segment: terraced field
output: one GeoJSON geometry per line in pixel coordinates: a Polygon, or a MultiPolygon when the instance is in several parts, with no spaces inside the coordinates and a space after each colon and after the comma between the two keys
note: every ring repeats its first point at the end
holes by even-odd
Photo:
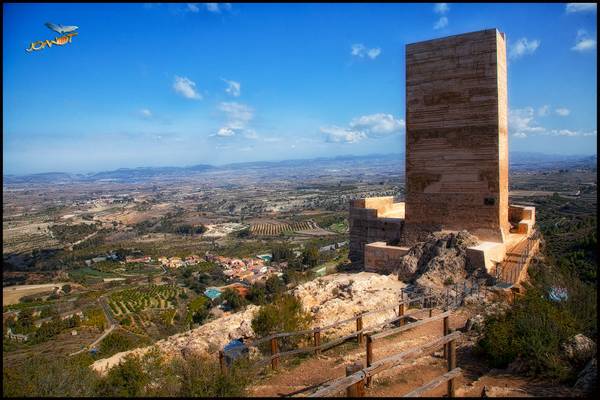
{"type": "Polygon", "coordinates": [[[136,314],[149,309],[163,309],[174,308],[175,299],[181,293],[182,289],[174,285],[151,285],[147,287],[140,287],[133,289],[126,289],[111,295],[108,303],[114,315],[118,317],[128,314],[136,314]]]}
{"type": "Polygon", "coordinates": [[[319,229],[319,227],[315,222],[311,221],[304,221],[302,222],[298,222],[288,223],[282,222],[253,224],[250,229],[250,233],[253,235],[264,236],[269,236],[278,235],[281,233],[286,232],[309,231],[307,230],[319,229]]]}

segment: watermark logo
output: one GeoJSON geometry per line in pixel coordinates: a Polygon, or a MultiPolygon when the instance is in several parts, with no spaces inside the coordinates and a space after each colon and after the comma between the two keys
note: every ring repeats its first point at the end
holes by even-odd
{"type": "Polygon", "coordinates": [[[57,25],[47,22],[45,26],[63,36],[58,37],[53,40],[47,40],[32,42],[29,48],[25,50],[28,52],[37,51],[42,49],[46,47],[52,47],[52,45],[57,45],[62,46],[68,43],[71,43],[73,37],[79,33],[75,32],[78,28],[77,26],[69,26],[57,25]]]}

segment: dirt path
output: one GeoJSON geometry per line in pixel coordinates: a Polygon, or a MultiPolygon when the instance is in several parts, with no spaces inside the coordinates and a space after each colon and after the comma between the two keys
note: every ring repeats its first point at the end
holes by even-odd
{"type": "MultiPolygon", "coordinates": [[[[345,366],[354,361],[359,361],[365,366],[365,349],[353,342],[325,351],[320,357],[308,356],[302,360],[294,359],[282,361],[280,371],[274,372],[267,368],[265,374],[249,391],[249,396],[272,396],[276,397],[296,394],[303,395],[311,393],[307,388],[319,386],[328,381],[345,376],[345,366]]],[[[553,385],[545,381],[535,380],[498,370],[490,370],[483,361],[473,354],[473,345],[467,340],[462,340],[457,347],[457,365],[463,369],[463,376],[457,380],[457,396],[466,397],[480,397],[485,386],[489,397],[573,396],[573,391],[568,387],[553,385]]],[[[373,397],[395,397],[404,395],[447,371],[447,364],[440,349],[435,353],[383,372],[374,377],[370,387],[366,388],[365,395],[373,397]]],[[[442,335],[443,321],[437,321],[375,342],[373,347],[374,361],[428,342],[442,335]]],[[[470,315],[465,309],[452,314],[450,326],[455,329],[462,328],[470,315]]],[[[448,386],[444,384],[423,394],[427,396],[446,396],[448,386]]],[[[346,394],[342,392],[337,395],[342,397],[346,394]]]]}
{"type": "MultiPolygon", "coordinates": [[[[349,362],[360,361],[365,365],[365,352],[364,347],[359,347],[354,341],[326,351],[319,358],[311,357],[298,365],[298,359],[281,362],[282,370],[277,373],[268,372],[267,376],[255,385],[250,392],[250,396],[279,396],[283,394],[288,394],[307,387],[318,385],[328,380],[345,376],[345,367],[349,362]]],[[[375,361],[390,355],[427,342],[441,336],[444,323],[440,320],[416,328],[394,336],[382,339],[374,343],[373,350],[373,356],[375,361]]],[[[458,313],[451,318],[450,323],[451,328],[458,328],[463,326],[468,316],[458,313]]],[[[390,372],[396,373],[396,368],[381,374],[373,380],[376,384],[378,379],[385,379],[390,372]]],[[[436,372],[432,373],[432,377],[440,374],[436,372]]],[[[437,310],[433,315],[440,314],[437,310]]]]}

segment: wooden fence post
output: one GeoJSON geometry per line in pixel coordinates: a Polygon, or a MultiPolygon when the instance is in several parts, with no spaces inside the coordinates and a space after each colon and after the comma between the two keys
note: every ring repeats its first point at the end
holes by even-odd
{"type": "MultiPolygon", "coordinates": [[[[456,368],[456,345],[455,340],[451,340],[448,344],[448,371],[451,371],[456,368]]],[[[455,391],[456,387],[455,382],[455,378],[453,378],[448,381],[447,385],[448,391],[448,397],[455,397],[455,391]]],[[[453,330],[449,331],[452,332],[453,330]]]]}
{"type": "Polygon", "coordinates": [[[363,344],[363,332],[362,334],[363,324],[362,315],[357,318],[356,322],[357,338],[358,344],[361,345],[363,344]]]}
{"type": "MultiPolygon", "coordinates": [[[[447,316],[443,318],[443,336],[445,336],[449,334],[449,317],[447,316]]],[[[448,359],[448,346],[449,345],[445,344],[443,350],[444,348],[444,359],[448,359]]]]}
{"type": "MultiPolygon", "coordinates": [[[[346,391],[347,397],[364,397],[364,380],[362,380],[348,387],[346,391]]],[[[356,362],[346,366],[346,376],[352,375],[362,369],[362,366],[360,362],[356,362]]]]}
{"type": "MultiPolygon", "coordinates": [[[[277,338],[272,338],[271,341],[271,354],[274,355],[278,354],[278,347],[277,338]]],[[[275,370],[278,368],[279,362],[279,357],[276,357],[271,360],[272,369],[275,370]]]]}
{"type": "MultiPolygon", "coordinates": [[[[366,364],[367,368],[371,366],[372,365],[373,357],[373,342],[372,338],[370,334],[366,334],[366,364]]],[[[367,387],[371,385],[371,377],[368,377],[366,383],[367,387]]]]}
{"type": "Polygon", "coordinates": [[[404,318],[400,318],[404,315],[405,309],[405,305],[403,301],[399,306],[398,313],[399,318],[400,316],[399,322],[399,326],[405,325],[404,324],[404,318]]]}
{"type": "Polygon", "coordinates": [[[321,343],[320,338],[320,329],[318,326],[315,330],[314,334],[314,338],[315,354],[316,355],[318,356],[320,353],[320,348],[319,348],[321,343]]]}
{"type": "Polygon", "coordinates": [[[429,318],[433,317],[432,316],[433,308],[430,308],[429,311],[429,318]]]}
{"type": "Polygon", "coordinates": [[[228,371],[227,370],[227,366],[224,358],[224,354],[223,350],[219,350],[219,361],[221,373],[224,375],[226,375],[228,371]]]}

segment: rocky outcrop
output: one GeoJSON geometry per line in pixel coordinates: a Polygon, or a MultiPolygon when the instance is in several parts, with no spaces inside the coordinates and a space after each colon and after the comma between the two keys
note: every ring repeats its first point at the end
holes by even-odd
{"type": "MultiPolygon", "coordinates": [[[[349,318],[359,313],[389,307],[399,301],[401,289],[406,285],[399,281],[392,275],[382,275],[375,273],[362,272],[355,274],[333,274],[302,284],[293,290],[293,294],[301,299],[305,310],[311,313],[313,317],[311,327],[323,326],[349,318]]],[[[396,315],[394,310],[388,311],[365,317],[362,326],[367,327],[392,318],[396,315]]],[[[355,325],[350,323],[326,331],[326,335],[340,336],[348,333],[356,329],[355,325]]]]}
{"type": "MultiPolygon", "coordinates": [[[[246,339],[254,336],[251,326],[252,318],[260,307],[251,305],[242,312],[228,315],[209,322],[195,329],[168,337],[155,343],[156,348],[168,356],[183,355],[187,355],[192,353],[211,354],[216,353],[232,339],[242,338],[246,339]]],[[[138,356],[144,354],[154,346],[146,347],[118,353],[108,358],[98,360],[92,364],[92,368],[98,372],[103,373],[117,364],[126,356],[130,354],[138,356]]]]}
{"type": "Polygon", "coordinates": [[[426,241],[415,244],[402,259],[395,273],[403,280],[411,281],[418,286],[440,289],[447,282],[460,283],[475,272],[468,262],[466,254],[466,248],[478,244],[477,238],[465,231],[455,233],[435,232],[429,235],[426,241]]]}
{"type": "MultiPolygon", "coordinates": [[[[398,302],[404,284],[391,275],[385,276],[374,273],[361,272],[356,274],[332,274],[303,284],[294,289],[292,293],[301,299],[305,310],[311,313],[312,317],[311,327],[327,325],[353,316],[359,313],[389,307],[398,302]]],[[[155,343],[156,348],[168,356],[187,355],[192,353],[215,354],[232,339],[243,338],[253,338],[254,333],[250,324],[259,307],[252,305],[244,311],[218,318],[190,331],[171,336],[155,343]]],[[[128,354],[143,355],[153,347],[151,346],[115,354],[111,357],[94,362],[91,367],[98,372],[103,373],[117,364],[128,354]]],[[[396,316],[394,309],[379,313],[364,319],[363,326],[368,327],[396,316]]],[[[347,323],[340,327],[324,331],[324,336],[337,337],[356,330],[355,323],[347,323]]]]}
{"type": "Polygon", "coordinates": [[[561,347],[566,358],[575,365],[583,365],[595,355],[596,351],[596,344],[594,341],[582,334],[577,334],[564,343],[561,347]]]}

